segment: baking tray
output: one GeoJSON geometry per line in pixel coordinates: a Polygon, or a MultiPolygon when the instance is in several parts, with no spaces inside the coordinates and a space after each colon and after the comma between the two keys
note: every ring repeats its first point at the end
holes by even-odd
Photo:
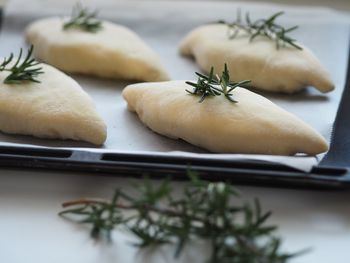
{"type": "MultiPolygon", "coordinates": [[[[332,143],[329,153],[320,164],[313,167],[308,173],[298,169],[280,164],[257,160],[236,160],[197,158],[189,156],[173,156],[164,154],[160,155],[156,153],[152,154],[132,153],[103,151],[89,151],[82,148],[75,149],[49,148],[39,148],[28,146],[0,145],[0,165],[4,167],[12,167],[89,172],[98,173],[107,173],[112,175],[133,176],[141,176],[147,174],[151,176],[162,176],[167,175],[177,178],[184,178],[188,169],[194,170],[200,173],[204,178],[212,180],[229,180],[235,183],[246,184],[293,187],[324,188],[347,188],[350,184],[350,175],[347,167],[350,162],[344,157],[350,149],[346,143],[332,143]],[[342,155],[338,154],[338,147],[342,147],[342,155]]],[[[349,111],[341,106],[337,116],[336,128],[333,134],[333,141],[337,138],[338,131],[344,130],[340,116],[349,111]]],[[[342,102],[350,99],[346,92],[350,89],[348,80],[342,98],[342,102]]],[[[343,50],[346,55],[348,50],[343,50]]]]}

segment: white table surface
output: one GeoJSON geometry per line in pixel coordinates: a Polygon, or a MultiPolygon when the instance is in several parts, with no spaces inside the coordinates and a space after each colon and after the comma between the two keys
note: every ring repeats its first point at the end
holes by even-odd
{"type": "MultiPolygon", "coordinates": [[[[279,4],[298,5],[313,6],[311,5],[320,6],[325,6],[344,11],[350,12],[350,1],[348,0],[292,0],[294,1],[286,0],[267,0],[269,1],[261,0],[244,0],[247,2],[263,2],[274,3],[279,4]]],[[[7,1],[8,2],[12,0],[0,0],[0,6],[4,5],[7,1]]],[[[139,1],[137,0],[115,0],[116,2],[119,1],[139,1]]],[[[77,2],[75,1],[77,0],[64,0],[66,1],[70,1],[73,3],[77,2]]],[[[220,0],[223,1],[230,1],[232,2],[237,0],[220,0]]],[[[204,1],[202,0],[191,0],[194,1],[204,1]]],[[[205,0],[208,1],[216,1],[214,0],[205,0]]],[[[95,1],[100,1],[98,0],[92,0],[95,1]]],[[[45,0],[41,1],[45,2],[45,0]]],[[[28,0],[29,3],[30,0],[28,0]]]]}
{"type": "MultiPolygon", "coordinates": [[[[9,169],[0,169],[0,262],[70,263],[149,262],[186,262],[199,263],[205,254],[203,246],[196,244],[186,251],[181,259],[177,261],[173,260],[171,248],[161,249],[154,253],[147,251],[137,251],[127,243],[133,238],[122,233],[114,232],[112,244],[94,242],[89,237],[88,229],[60,218],[57,214],[61,209],[60,204],[65,201],[81,197],[104,197],[108,198],[117,186],[127,190],[130,179],[100,175],[30,171],[21,171],[9,169]]],[[[250,200],[254,197],[259,197],[264,208],[273,211],[271,222],[280,225],[280,234],[285,240],[284,246],[285,250],[292,251],[311,247],[312,251],[304,256],[297,258],[290,262],[301,263],[349,263],[350,233],[350,191],[314,191],[248,187],[239,188],[245,199],[250,200]]],[[[173,187],[181,189],[181,182],[176,182],[173,187]]]]}
{"type": "MultiPolygon", "coordinates": [[[[122,233],[114,232],[112,244],[94,242],[89,237],[88,229],[62,219],[57,214],[61,209],[60,204],[64,201],[87,196],[92,197],[104,197],[108,198],[116,187],[128,188],[129,179],[100,175],[35,171],[28,171],[0,168],[0,262],[9,263],[27,262],[25,263],[105,263],[116,262],[124,263],[145,262],[149,263],[174,262],[202,262],[207,250],[201,245],[195,244],[185,251],[182,257],[177,261],[173,259],[171,248],[163,248],[152,253],[148,251],[138,251],[127,243],[133,238],[122,233]]],[[[252,200],[254,196],[260,199],[264,208],[273,211],[271,222],[280,225],[279,233],[285,241],[284,246],[285,250],[292,251],[311,247],[313,251],[290,262],[295,263],[350,263],[349,251],[350,247],[350,191],[313,191],[250,187],[237,187],[243,194],[245,199],[252,200]]],[[[348,1],[340,0],[335,2],[335,8],[339,4],[348,7],[348,1]]],[[[173,186],[181,190],[181,183],[177,182],[173,186]]]]}

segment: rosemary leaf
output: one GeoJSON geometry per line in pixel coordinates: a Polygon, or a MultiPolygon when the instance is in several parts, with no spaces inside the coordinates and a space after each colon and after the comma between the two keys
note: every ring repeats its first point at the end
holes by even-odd
{"type": "Polygon", "coordinates": [[[294,26],[287,29],[280,25],[276,23],[277,19],[285,13],[282,11],[278,12],[265,19],[259,19],[253,22],[251,21],[248,11],[245,16],[245,21],[243,23],[239,9],[236,21],[232,23],[228,23],[222,20],[217,23],[226,24],[228,27],[228,35],[229,39],[235,39],[240,31],[244,32],[249,35],[249,39],[252,43],[256,37],[261,36],[265,37],[275,42],[277,50],[281,47],[288,45],[302,51],[302,47],[296,44],[296,40],[286,35],[287,34],[298,29],[298,26],[294,26]]]}
{"type": "Polygon", "coordinates": [[[243,204],[236,200],[240,197],[237,192],[229,183],[221,182],[214,183],[201,180],[196,174],[189,172],[190,181],[184,188],[180,197],[175,197],[168,179],[157,186],[146,180],[141,184],[136,186],[138,194],[131,196],[129,192],[117,189],[111,201],[98,199],[83,199],[67,202],[62,205],[68,210],[63,210],[59,215],[75,220],[79,223],[91,225],[91,237],[97,238],[106,233],[109,238],[112,229],[123,229],[134,235],[139,240],[135,245],[142,248],[167,244],[173,244],[175,248],[174,256],[178,257],[189,242],[195,240],[206,240],[211,247],[211,255],[208,262],[233,263],[239,263],[243,262],[250,263],[264,262],[273,263],[285,263],[301,253],[292,254],[281,252],[281,239],[275,235],[277,227],[267,223],[272,212],[263,212],[260,203],[257,199],[252,203],[243,204]],[[125,212],[133,214],[127,217],[125,212]]]}
{"type": "Polygon", "coordinates": [[[11,67],[10,64],[14,58],[13,52],[9,57],[4,59],[4,60],[0,65],[0,71],[7,71],[11,73],[4,79],[3,83],[8,84],[20,84],[27,81],[35,82],[40,83],[40,82],[37,78],[39,74],[45,73],[42,71],[42,67],[36,67],[41,63],[35,60],[36,59],[31,58],[33,50],[33,45],[31,45],[24,60],[22,60],[23,51],[21,48],[16,61],[11,67]]]}
{"type": "Polygon", "coordinates": [[[218,75],[214,76],[214,69],[212,66],[208,76],[197,72],[195,73],[198,77],[197,83],[195,83],[188,81],[185,83],[195,88],[192,91],[186,90],[189,94],[194,95],[200,96],[199,103],[203,102],[206,97],[212,97],[219,96],[222,94],[231,102],[236,103],[237,101],[232,98],[233,94],[231,93],[237,86],[246,87],[250,82],[250,80],[246,80],[238,82],[230,82],[230,76],[226,62],[224,66],[224,70],[222,73],[221,77],[217,76],[218,75]]]}
{"type": "Polygon", "coordinates": [[[70,20],[65,23],[64,22],[63,29],[66,30],[72,28],[77,28],[82,30],[85,31],[94,33],[102,29],[102,22],[96,18],[97,14],[97,11],[92,12],[87,9],[89,8],[84,8],[79,2],[73,9],[72,14],[70,20]]]}

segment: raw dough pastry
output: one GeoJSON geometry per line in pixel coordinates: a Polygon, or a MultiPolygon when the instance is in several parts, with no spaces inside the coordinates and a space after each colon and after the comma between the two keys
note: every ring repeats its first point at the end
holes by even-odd
{"type": "Polygon", "coordinates": [[[212,24],[199,27],[188,34],[180,45],[180,50],[181,54],[194,57],[200,68],[207,73],[213,65],[218,74],[222,72],[224,63],[228,63],[228,68],[232,75],[233,81],[247,79],[252,81],[252,86],[263,90],[289,93],[293,93],[299,91],[309,85],[313,86],[322,92],[328,92],[335,89],[329,74],[312,52],[307,47],[302,46],[303,50],[299,50],[295,48],[286,46],[277,50],[275,42],[263,37],[257,38],[250,42],[248,36],[241,31],[235,39],[229,39],[227,25],[219,24],[212,24]]]}
{"type": "Polygon", "coordinates": [[[98,145],[103,144],[106,139],[106,126],[96,111],[95,106],[88,94],[84,92],[76,81],[58,70],[46,64],[40,64],[44,72],[36,78],[42,83],[29,82],[18,84],[4,84],[3,82],[8,73],[4,72],[0,72],[0,130],[6,133],[17,134],[31,135],[42,138],[50,138],[69,139],[86,141],[98,145]]]}
{"type": "Polygon", "coordinates": [[[310,126],[265,98],[244,88],[237,88],[232,92],[233,98],[239,103],[232,103],[222,95],[217,97],[208,97],[201,103],[197,102],[201,97],[188,94],[185,90],[192,88],[183,81],[169,81],[171,82],[148,83],[129,85],[123,90],[123,96],[127,101],[129,110],[137,113],[142,122],[156,132],[174,139],[180,138],[190,143],[204,148],[214,152],[227,153],[247,153],[285,155],[292,155],[298,153],[305,153],[311,155],[315,155],[327,150],[328,146],[323,137],[310,126]]]}
{"type": "Polygon", "coordinates": [[[150,81],[157,81],[168,80],[169,78],[162,66],[158,55],[154,52],[134,33],[125,27],[104,21],[102,23],[102,29],[96,33],[86,32],[75,28],[64,30],[62,28],[65,20],[60,18],[46,18],[33,23],[26,29],[26,35],[29,42],[35,46],[34,55],[36,58],[44,61],[64,71],[69,72],[86,74],[109,78],[120,79],[126,79],[150,81]]]}

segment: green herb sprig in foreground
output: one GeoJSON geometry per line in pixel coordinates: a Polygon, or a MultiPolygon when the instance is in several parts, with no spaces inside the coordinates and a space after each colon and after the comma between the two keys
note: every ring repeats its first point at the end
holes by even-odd
{"type": "Polygon", "coordinates": [[[29,49],[25,58],[22,61],[23,52],[21,48],[16,61],[13,65],[9,64],[14,60],[14,56],[12,52],[9,57],[4,59],[4,60],[0,65],[0,71],[7,71],[11,73],[2,81],[6,84],[19,84],[25,81],[30,81],[40,83],[40,82],[37,78],[39,74],[45,73],[42,71],[42,67],[36,67],[41,63],[32,58],[31,58],[33,50],[33,44],[29,49]]]}
{"type": "Polygon", "coordinates": [[[229,73],[226,62],[224,66],[224,70],[222,73],[221,77],[214,75],[214,69],[212,66],[208,76],[202,74],[197,72],[195,73],[198,77],[197,83],[192,82],[188,81],[185,83],[195,88],[191,91],[185,90],[192,95],[196,95],[200,96],[199,103],[203,102],[206,97],[211,97],[223,95],[230,101],[236,103],[237,101],[232,98],[233,94],[231,93],[236,87],[240,86],[244,87],[252,81],[246,80],[238,82],[231,82],[229,73]]]}
{"type": "Polygon", "coordinates": [[[97,11],[92,12],[88,9],[83,7],[78,3],[73,9],[71,17],[69,21],[65,23],[64,22],[63,29],[66,30],[72,28],[78,28],[84,31],[90,32],[94,33],[102,29],[102,22],[96,18],[97,14],[97,11]]]}
{"type": "Polygon", "coordinates": [[[250,36],[250,41],[253,41],[256,37],[261,36],[267,37],[271,40],[275,41],[277,49],[286,45],[291,46],[299,50],[302,50],[302,47],[295,43],[297,41],[287,35],[287,34],[297,29],[299,26],[294,26],[289,28],[285,28],[282,26],[276,23],[277,18],[283,15],[285,13],[281,11],[276,13],[269,17],[265,19],[259,19],[255,21],[251,21],[248,11],[245,16],[245,20],[243,22],[239,11],[238,13],[236,21],[232,23],[228,23],[224,21],[219,22],[227,25],[229,29],[228,34],[230,39],[233,39],[237,37],[240,30],[246,33],[250,36]]]}
{"type": "Polygon", "coordinates": [[[60,215],[73,219],[82,224],[92,225],[91,236],[97,238],[104,234],[110,236],[112,229],[124,229],[136,236],[138,240],[136,245],[142,248],[156,245],[171,244],[175,245],[175,256],[179,256],[189,241],[198,240],[206,240],[211,247],[211,256],[208,262],[217,263],[285,263],[298,254],[284,253],[280,251],[281,239],[275,236],[276,226],[265,223],[272,213],[262,211],[259,201],[255,200],[253,204],[243,204],[237,202],[238,194],[230,184],[222,182],[215,183],[199,180],[195,175],[190,175],[191,181],[183,188],[183,192],[179,197],[175,197],[169,181],[164,181],[158,187],[147,180],[136,188],[138,195],[132,195],[120,189],[116,190],[111,201],[98,199],[82,199],[64,203],[63,207],[73,207],[61,212],[60,215]]]}

